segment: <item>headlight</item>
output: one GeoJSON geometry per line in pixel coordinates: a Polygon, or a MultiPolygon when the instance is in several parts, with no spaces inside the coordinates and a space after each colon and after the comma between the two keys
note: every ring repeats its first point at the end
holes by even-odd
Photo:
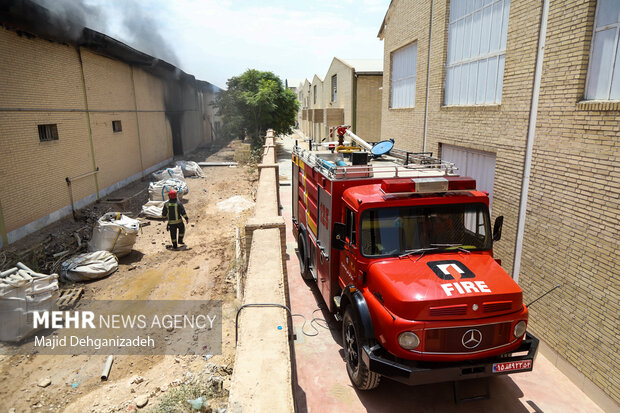
{"type": "Polygon", "coordinates": [[[402,332],[398,337],[398,341],[401,347],[407,350],[412,350],[416,348],[420,344],[420,340],[416,334],[412,332],[402,332]]]}
{"type": "Polygon", "coordinates": [[[514,332],[514,336],[517,338],[521,337],[526,331],[526,327],[527,325],[525,321],[520,321],[515,325],[514,332]]]}

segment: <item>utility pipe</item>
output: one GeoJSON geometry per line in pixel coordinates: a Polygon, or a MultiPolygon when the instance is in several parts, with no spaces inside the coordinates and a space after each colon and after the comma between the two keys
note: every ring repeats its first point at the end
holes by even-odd
{"type": "MultiPolygon", "coordinates": [[[[81,77],[83,92],[84,103],[86,111],[85,111],[88,129],[89,144],[91,153],[92,163],[92,167],[94,171],[99,170],[96,166],[95,154],[94,147],[90,117],[88,102],[86,85],[85,80],[84,68],[80,46],[76,47],[79,59],[81,72],[81,77]]],[[[94,175],[94,180],[96,192],[97,200],[101,199],[100,198],[99,193],[99,187],[97,175],[94,175]]],[[[75,218],[75,211],[74,216],[75,218]]]]}
{"type": "Polygon", "coordinates": [[[431,8],[429,28],[428,56],[427,57],[427,77],[426,81],[425,104],[424,124],[423,141],[423,152],[426,152],[427,133],[428,127],[428,109],[429,105],[428,103],[430,83],[430,66],[431,52],[432,30],[434,0],[431,0],[431,8]]]}
{"type": "Polygon", "coordinates": [[[544,0],[541,18],[536,62],[535,67],[535,74],[531,105],[529,119],[529,123],[524,164],[524,169],[520,202],[516,243],[514,256],[515,258],[513,268],[513,279],[518,283],[520,272],[524,234],[529,186],[531,172],[532,156],[535,137],[538,107],[543,65],[545,44],[549,9],[549,0],[544,0]]]}
{"type": "Polygon", "coordinates": [[[101,379],[102,381],[106,381],[108,379],[113,361],[115,356],[111,355],[107,357],[107,359],[105,364],[101,375],[101,379]]]}
{"type": "Polygon", "coordinates": [[[2,242],[2,246],[6,247],[9,244],[8,239],[5,223],[3,211],[1,201],[0,202],[0,235],[2,242]]]}
{"type": "Polygon", "coordinates": [[[134,67],[130,66],[131,79],[132,83],[132,88],[134,104],[138,140],[139,158],[141,175],[141,179],[144,180],[145,175],[144,173],[144,169],[142,151],[141,137],[139,120],[138,113],[137,101],[135,84],[134,77],[134,67]]]}
{"type": "Polygon", "coordinates": [[[74,220],[77,220],[76,210],[75,209],[73,196],[72,191],[72,181],[92,175],[96,174],[99,170],[98,166],[94,171],[88,172],[77,176],[72,178],[68,177],[65,178],[68,188],[70,199],[72,211],[72,213],[74,220]]]}

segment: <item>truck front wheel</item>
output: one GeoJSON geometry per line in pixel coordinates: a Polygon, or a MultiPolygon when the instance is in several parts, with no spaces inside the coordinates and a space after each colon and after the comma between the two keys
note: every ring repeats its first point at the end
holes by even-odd
{"type": "Polygon", "coordinates": [[[345,309],[342,327],[344,354],[347,368],[347,372],[352,382],[358,390],[370,390],[375,388],[379,385],[380,375],[369,370],[361,358],[362,344],[360,339],[361,330],[358,324],[352,315],[351,307],[350,306],[345,309]]]}

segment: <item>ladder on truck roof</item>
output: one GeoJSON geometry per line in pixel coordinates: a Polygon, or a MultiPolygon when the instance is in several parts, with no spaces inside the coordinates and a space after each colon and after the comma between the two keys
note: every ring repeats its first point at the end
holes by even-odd
{"type": "MultiPolygon", "coordinates": [[[[459,176],[456,172],[458,170],[452,162],[448,162],[432,156],[432,153],[413,153],[393,148],[386,154],[375,157],[386,161],[372,161],[365,165],[351,165],[333,162],[334,154],[327,150],[323,151],[305,150],[296,145],[293,149],[293,153],[307,164],[316,169],[331,180],[391,178],[415,178],[426,177],[459,176]]],[[[370,152],[371,145],[347,129],[346,134],[366,152],[370,152]]],[[[311,149],[314,144],[310,143],[311,149]]]]}

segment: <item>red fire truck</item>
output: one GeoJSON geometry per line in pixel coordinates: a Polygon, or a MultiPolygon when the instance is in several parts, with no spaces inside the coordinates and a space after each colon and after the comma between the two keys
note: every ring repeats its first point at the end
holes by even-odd
{"type": "Polygon", "coordinates": [[[358,389],[367,390],[377,386],[381,376],[412,385],[484,377],[532,370],[539,340],[527,331],[528,311],[522,300],[522,290],[493,257],[493,242],[500,240],[503,217],[498,217],[491,230],[488,194],[477,190],[474,179],[457,175],[453,164],[433,158],[431,153],[415,154],[394,149],[392,140],[370,145],[342,126],[338,130],[339,140],[326,147],[310,143],[308,150],[295,145],[292,157],[293,220],[302,277],[315,281],[329,309],[342,324],[343,347],[349,378],[358,389]],[[351,138],[351,144],[345,144],[344,138],[351,138]]]}

